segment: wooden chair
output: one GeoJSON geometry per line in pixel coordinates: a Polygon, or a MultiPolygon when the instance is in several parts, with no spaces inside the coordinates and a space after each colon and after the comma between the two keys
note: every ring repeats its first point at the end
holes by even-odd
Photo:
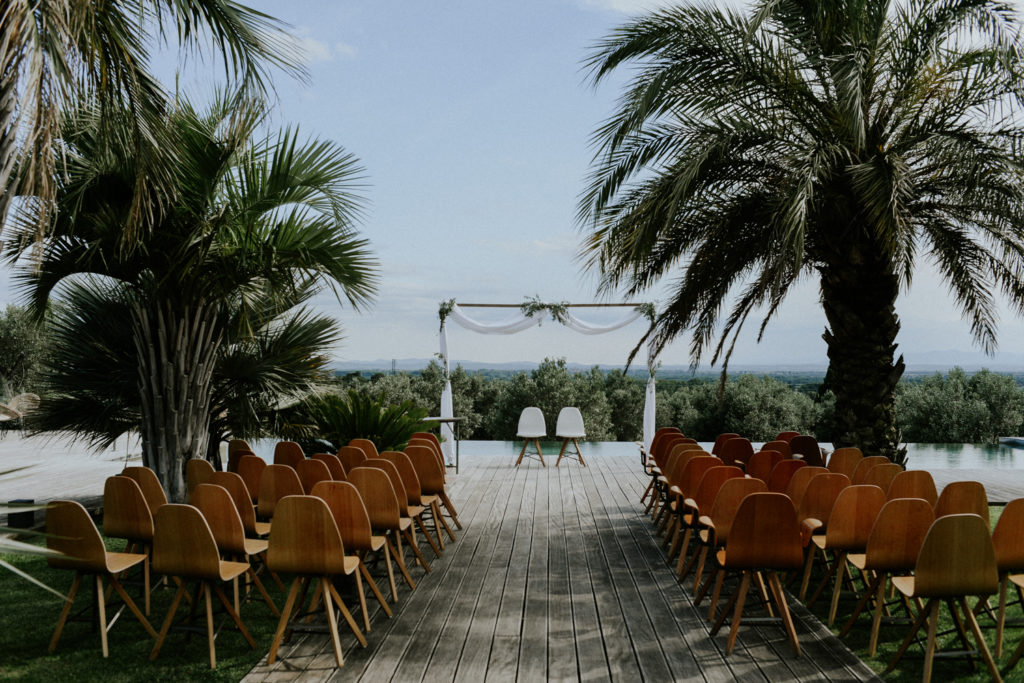
{"type": "Polygon", "coordinates": [[[689,458],[683,467],[677,484],[673,483],[670,487],[671,502],[666,506],[668,514],[673,515],[666,530],[666,538],[671,537],[671,545],[668,558],[670,562],[679,554],[681,562],[686,557],[691,533],[684,533],[684,529],[690,532],[685,523],[685,499],[694,495],[701,480],[708,469],[722,465],[721,460],[714,456],[706,455],[698,455],[689,458]]]}
{"type": "Polygon", "coordinates": [[[792,451],[787,441],[775,440],[764,443],[760,450],[765,451],[776,451],[782,454],[783,459],[792,459],[792,451]]]}
{"type": "Polygon", "coordinates": [[[935,518],[932,506],[922,499],[903,498],[888,501],[879,512],[868,538],[864,554],[850,553],[847,560],[863,573],[870,572],[874,574],[869,585],[840,634],[841,638],[848,633],[871,598],[875,597],[875,604],[869,646],[869,657],[875,657],[882,615],[885,603],[885,592],[889,577],[902,573],[908,573],[913,570],[923,541],[935,518]]]}
{"type": "MultiPolygon", "coordinates": [[[[666,465],[665,473],[659,480],[664,476],[664,500],[660,508],[664,513],[662,520],[663,526],[659,528],[659,532],[664,530],[664,540],[661,548],[666,548],[669,542],[677,538],[677,529],[678,517],[675,513],[677,505],[676,496],[683,496],[684,483],[683,476],[686,466],[692,458],[704,456],[713,457],[703,451],[697,450],[675,450],[670,457],[666,465]]],[[[659,481],[659,486],[663,485],[659,481]]]]}
{"type": "Polygon", "coordinates": [[[378,456],[378,450],[375,443],[371,440],[362,438],[355,438],[350,440],[349,445],[360,449],[363,451],[366,458],[374,458],[378,456]]]}
{"type": "MultiPolygon", "coordinates": [[[[429,448],[411,445],[406,447],[405,451],[418,477],[423,494],[436,496],[439,503],[447,508],[451,514],[453,507],[449,508],[444,500],[448,497],[445,489],[444,468],[438,464],[429,448]]],[[[451,540],[455,541],[456,537],[438,507],[436,514],[436,520],[440,522],[451,540]]],[[[452,520],[457,523],[457,516],[452,515],[452,520]]]]}
{"type": "Polygon", "coordinates": [[[411,439],[424,439],[428,440],[432,442],[440,449],[440,441],[437,436],[431,432],[416,432],[412,434],[411,439]]]}
{"type": "Polygon", "coordinates": [[[793,437],[789,442],[792,453],[794,457],[801,456],[804,461],[810,466],[817,467],[824,467],[825,464],[820,447],[815,437],[808,435],[798,435],[793,437]]]}
{"type": "Polygon", "coordinates": [[[996,630],[995,657],[1001,657],[1007,604],[1007,592],[1010,575],[1024,573],[1024,498],[1019,498],[1010,501],[1002,511],[992,533],[993,542],[1000,582],[999,589],[999,604],[996,619],[996,630]]]}
{"type": "MultiPolygon", "coordinates": [[[[410,520],[411,525],[402,531],[417,560],[427,573],[431,572],[430,568],[419,548],[414,529],[412,525],[422,526],[422,519],[417,524],[415,517],[422,514],[423,508],[418,505],[409,504],[409,493],[398,469],[390,460],[379,458],[370,458],[364,463],[364,467],[372,467],[383,470],[391,481],[398,503],[401,516],[410,520]]],[[[427,541],[433,546],[433,540],[428,536],[427,541]]],[[[435,547],[435,553],[439,554],[439,550],[435,547]]]]}
{"type": "Polygon", "coordinates": [[[215,470],[210,462],[204,459],[197,458],[193,458],[186,461],[185,471],[187,495],[190,496],[195,488],[200,484],[208,482],[215,470]]]}
{"type": "Polygon", "coordinates": [[[795,508],[799,510],[806,490],[812,479],[818,476],[822,476],[830,474],[826,468],[808,465],[794,471],[786,488],[785,493],[791,500],[795,508]]]}
{"type": "Polygon", "coordinates": [[[293,441],[280,441],[275,446],[273,460],[273,464],[279,464],[297,468],[298,464],[306,459],[305,453],[299,444],[293,441]]]}
{"type": "Polygon", "coordinates": [[[884,464],[890,464],[891,462],[886,456],[869,456],[863,458],[858,464],[855,469],[854,474],[851,480],[854,485],[863,484],[867,474],[873,467],[884,464]]]}
{"type": "Polygon", "coordinates": [[[131,477],[139,486],[154,518],[157,511],[160,507],[168,502],[165,492],[154,471],[147,467],[132,466],[124,468],[121,475],[131,477]]]}
{"type": "Polygon", "coordinates": [[[802,460],[785,459],[775,465],[771,472],[768,482],[768,486],[769,492],[785,493],[795,472],[807,466],[807,464],[802,460]]]}
{"type": "Polygon", "coordinates": [[[783,460],[783,454],[778,451],[770,450],[761,450],[751,455],[750,460],[745,468],[746,476],[753,478],[759,479],[767,484],[769,477],[774,466],[783,460]]]}
{"type": "MultiPolygon", "coordinates": [[[[678,434],[682,436],[681,431],[676,427],[662,427],[657,430],[652,438],[649,448],[645,450],[642,443],[638,442],[640,446],[641,463],[646,474],[651,475],[651,469],[654,465],[655,461],[653,455],[654,450],[658,447],[661,441],[670,434],[678,434]]],[[[653,478],[642,495],[640,502],[643,503],[653,490],[653,478]]]]}
{"type": "Polygon", "coordinates": [[[562,444],[556,464],[556,469],[563,457],[570,458],[574,457],[571,451],[566,453],[570,440],[575,447],[575,456],[583,466],[587,466],[579,449],[578,439],[585,438],[585,432],[583,418],[578,408],[569,406],[561,408],[556,423],[556,438],[562,439],[562,444]]]}
{"type": "Polygon", "coordinates": [[[652,484],[654,488],[654,493],[646,510],[651,513],[656,522],[659,517],[668,512],[667,507],[671,500],[669,492],[669,469],[672,462],[678,462],[680,455],[684,453],[710,455],[703,451],[699,445],[681,441],[674,441],[665,446],[668,450],[666,455],[659,457],[658,466],[652,470],[652,484]]]}
{"type": "Polygon", "coordinates": [[[349,482],[357,489],[369,515],[372,529],[381,533],[385,538],[390,554],[394,557],[407,584],[414,589],[416,586],[405,564],[401,539],[407,532],[412,523],[411,519],[402,516],[398,496],[387,473],[377,468],[361,466],[349,471],[349,482]]]}
{"type": "Polygon", "coordinates": [[[228,456],[227,471],[233,472],[237,472],[237,463],[241,455],[248,454],[256,455],[255,454],[248,442],[241,439],[232,439],[228,441],[228,456]]]}
{"type": "Polygon", "coordinates": [[[717,436],[712,448],[711,453],[716,456],[720,455],[721,448],[726,442],[734,438],[741,438],[741,434],[731,433],[722,433],[717,436]]]}
{"type": "MultiPolygon", "coordinates": [[[[462,528],[461,523],[458,518],[458,512],[447,491],[446,482],[447,477],[445,464],[439,447],[435,442],[422,439],[411,439],[404,452],[409,453],[411,447],[425,447],[432,455],[436,463],[436,471],[431,467],[433,477],[439,471],[444,488],[435,491],[436,486],[432,485],[432,491],[427,491],[424,484],[424,492],[433,493],[439,496],[442,506],[458,530],[462,528]]],[[[442,521],[447,528],[447,524],[442,516],[442,521]]],[[[422,478],[421,474],[421,485],[423,485],[422,478]]]]}
{"type": "Polygon", "coordinates": [[[410,512],[418,528],[427,539],[435,553],[439,558],[444,548],[444,544],[439,520],[441,516],[440,512],[439,497],[435,494],[425,494],[422,489],[416,469],[409,458],[405,453],[394,451],[383,451],[379,457],[393,463],[398,471],[406,492],[410,512]],[[424,523],[424,514],[429,511],[433,521],[434,530],[438,543],[434,543],[424,523]],[[415,513],[416,508],[419,512],[415,513]]]}
{"type": "MultiPolygon", "coordinates": [[[[219,551],[224,558],[246,563],[248,568],[245,574],[254,584],[275,617],[281,615],[252,566],[252,557],[261,555],[266,552],[268,544],[266,540],[246,537],[244,527],[233,498],[226,488],[212,483],[198,485],[190,498],[191,504],[199,509],[210,528],[219,551]]],[[[237,612],[240,608],[240,597],[237,577],[233,582],[234,607],[237,612]]]]}
{"type": "Polygon", "coordinates": [[[805,599],[814,559],[819,551],[823,554],[831,551],[836,557],[807,604],[808,608],[813,604],[834,577],[834,587],[828,619],[830,627],[834,622],[844,577],[847,570],[847,558],[850,553],[865,553],[869,536],[880,511],[886,502],[885,495],[879,487],[860,485],[844,487],[837,495],[829,515],[825,533],[811,536],[811,542],[800,592],[800,600],[805,599]]]}
{"type": "Polygon", "coordinates": [[[297,472],[294,468],[281,464],[267,465],[260,478],[257,511],[259,517],[270,520],[274,517],[277,502],[283,497],[291,495],[303,495],[304,491],[297,472]]]}
{"type": "Polygon", "coordinates": [[[215,636],[211,592],[215,594],[251,648],[255,649],[256,645],[241,619],[222,589],[220,584],[232,581],[250,568],[248,563],[221,560],[213,533],[200,511],[191,505],[166,504],[156,513],[153,552],[153,568],[155,572],[182,579],[150,656],[152,662],[158,657],[181,601],[185,595],[190,581],[199,583],[193,607],[197,606],[200,595],[205,602],[207,635],[210,669],[216,669],[215,636]]]}
{"type": "Polygon", "coordinates": [[[268,665],[275,661],[285,630],[293,619],[301,617],[302,600],[297,598],[301,587],[304,597],[311,579],[317,582],[312,601],[314,606],[322,600],[337,665],[344,665],[334,608],[336,606],[363,647],[367,645],[366,640],[348,609],[336,591],[333,581],[335,577],[354,576],[359,597],[364,606],[365,600],[357,556],[346,553],[339,531],[330,510],[324,501],[315,496],[287,496],[280,501],[278,513],[271,532],[267,563],[271,571],[295,575],[272,642],[268,657],[268,665]]]}
{"type": "Polygon", "coordinates": [[[835,449],[828,459],[827,467],[830,471],[844,474],[852,480],[858,463],[863,459],[863,455],[859,448],[855,447],[843,447],[835,449]]]}
{"type": "Polygon", "coordinates": [[[516,439],[523,439],[524,443],[514,466],[519,466],[526,453],[527,446],[532,442],[536,449],[536,455],[542,465],[546,467],[539,439],[546,438],[546,427],[542,411],[537,407],[532,406],[524,408],[520,416],[516,435],[516,439]]]}
{"type": "MultiPolygon", "coordinates": [[[[392,612],[386,601],[366,567],[364,560],[370,552],[384,559],[393,600],[397,603],[397,592],[390,553],[385,536],[373,535],[369,515],[358,491],[350,482],[332,481],[319,482],[314,486],[312,495],[322,499],[327,505],[337,525],[345,549],[355,555],[359,560],[359,570],[387,617],[392,617],[392,612]]],[[[368,614],[364,600],[361,607],[366,632],[370,632],[371,628],[368,614]]]]}
{"type": "MultiPolygon", "coordinates": [[[[651,463],[648,469],[648,474],[652,477],[648,489],[655,493],[659,492],[658,485],[659,478],[663,476],[668,457],[677,445],[687,443],[691,441],[679,433],[669,433],[657,443],[657,448],[652,447],[651,454],[651,463]]],[[[662,496],[653,495],[644,511],[656,515],[659,503],[662,502],[662,496]]]]}
{"type": "Polygon", "coordinates": [[[231,496],[242,523],[245,535],[251,538],[261,538],[269,535],[271,523],[257,521],[254,507],[249,496],[247,489],[239,474],[231,472],[215,472],[208,483],[220,486],[226,489],[231,496]]]}
{"type": "Polygon", "coordinates": [[[936,519],[950,514],[976,514],[988,522],[989,514],[987,496],[984,486],[980,482],[974,481],[956,481],[948,484],[944,487],[935,505],[935,513],[936,519]]]}
{"type": "Polygon", "coordinates": [[[887,500],[892,500],[896,498],[920,498],[925,500],[934,507],[938,499],[938,495],[932,474],[926,470],[907,470],[900,472],[893,477],[886,493],[887,500]]]}
{"type": "Polygon", "coordinates": [[[958,606],[977,643],[978,649],[993,679],[1000,682],[1000,673],[993,660],[974,615],[967,602],[967,596],[987,596],[997,592],[999,582],[997,566],[987,518],[972,514],[948,514],[937,518],[927,534],[916,562],[913,576],[895,577],[893,583],[899,592],[911,599],[927,598],[927,602],[888,667],[886,673],[894,669],[927,618],[929,623],[923,677],[925,683],[931,680],[932,665],[936,647],[936,631],[940,601],[945,601],[953,617],[963,641],[968,642],[961,621],[956,612],[958,606]]]}
{"type": "Polygon", "coordinates": [[[253,455],[243,455],[238,459],[237,469],[237,473],[243,481],[253,504],[257,503],[258,499],[260,482],[263,472],[267,468],[267,463],[260,457],[253,455]]]}
{"type": "Polygon", "coordinates": [[[346,474],[356,467],[360,466],[367,458],[367,456],[363,449],[358,447],[349,445],[350,446],[342,446],[338,451],[337,456],[345,470],[346,474]]]}
{"type": "MultiPolygon", "coordinates": [[[[687,497],[683,503],[685,513],[681,521],[686,525],[684,545],[688,545],[691,536],[697,533],[699,529],[698,521],[701,515],[709,513],[717,495],[723,484],[730,479],[737,478],[745,478],[742,469],[738,467],[721,464],[705,471],[692,495],[687,497]]],[[[696,563],[697,569],[695,573],[694,592],[698,590],[704,567],[703,564],[699,564],[700,554],[695,551],[690,560],[684,564],[685,555],[681,555],[677,564],[676,572],[679,579],[683,581],[696,563]]]]}
{"type": "Polygon", "coordinates": [[[311,460],[320,461],[327,465],[331,479],[337,481],[345,481],[347,478],[345,469],[340,460],[336,455],[327,453],[317,453],[310,456],[311,460]]]}
{"type": "Polygon", "coordinates": [[[716,561],[720,570],[740,572],[740,585],[714,623],[710,635],[715,637],[728,616],[730,608],[734,606],[725,655],[732,655],[750,583],[757,572],[766,572],[765,578],[770,595],[776,606],[794,652],[799,656],[800,648],[795,629],[777,572],[798,570],[803,564],[803,555],[795,508],[787,496],[777,493],[755,493],[745,497],[739,505],[724,549],[716,554],[716,561]]]}
{"type": "MultiPolygon", "coordinates": [[[[835,500],[844,489],[850,486],[850,479],[842,474],[825,471],[810,478],[805,487],[798,506],[794,503],[797,510],[797,518],[801,526],[803,546],[809,545],[811,537],[816,534],[824,534],[828,527],[835,500]]],[[[799,471],[797,475],[814,468],[807,467],[799,471]]],[[[795,475],[790,487],[797,481],[795,475]]]]}
{"type": "MultiPolygon", "coordinates": [[[[47,548],[62,555],[48,555],[46,560],[49,567],[75,570],[75,577],[65,602],[49,645],[49,652],[54,653],[84,577],[89,576],[95,577],[94,585],[97,605],[102,652],[104,658],[109,657],[108,632],[113,623],[107,623],[105,579],[118,594],[150,636],[156,638],[157,634],[141,611],[119,582],[117,575],[135,566],[145,563],[148,557],[144,554],[108,552],[98,530],[84,507],[76,501],[59,500],[49,504],[46,515],[47,548]]],[[[17,624],[9,624],[7,628],[16,628],[17,624]]]]}
{"type": "Polygon", "coordinates": [[[145,559],[142,563],[144,606],[145,614],[150,615],[150,570],[149,555],[151,550],[154,528],[152,515],[140,488],[134,479],[124,476],[113,476],[105,480],[103,505],[104,509],[103,534],[110,538],[126,539],[127,544],[125,549],[127,553],[141,553],[145,559]]]}
{"type": "Polygon", "coordinates": [[[800,435],[800,432],[796,431],[783,431],[776,435],[774,441],[783,441],[787,443],[791,442],[793,438],[800,435]]]}
{"type": "Polygon", "coordinates": [[[894,478],[904,471],[903,466],[893,463],[889,463],[876,466],[870,469],[864,477],[862,483],[865,485],[873,485],[878,487],[887,492],[894,478]]]}
{"type": "Polygon", "coordinates": [[[445,469],[443,454],[440,448],[440,446],[433,441],[427,439],[414,437],[409,440],[407,446],[416,446],[428,448],[432,454],[436,457],[440,466],[445,469]]]}
{"type": "Polygon", "coordinates": [[[753,447],[748,439],[737,437],[725,441],[722,445],[718,454],[724,465],[736,465],[744,469],[754,453],[753,447]]]}
{"type": "Polygon", "coordinates": [[[321,460],[309,459],[305,459],[297,463],[296,470],[304,493],[309,496],[314,485],[321,481],[329,481],[333,479],[329,468],[327,464],[321,460]]]}

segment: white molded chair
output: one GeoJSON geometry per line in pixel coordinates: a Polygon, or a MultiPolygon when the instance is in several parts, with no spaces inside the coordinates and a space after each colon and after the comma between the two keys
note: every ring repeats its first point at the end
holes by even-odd
{"type": "Polygon", "coordinates": [[[532,440],[537,450],[537,455],[542,465],[546,467],[544,461],[539,439],[547,436],[546,427],[543,412],[537,407],[528,407],[523,409],[519,420],[517,437],[525,440],[515,466],[519,465],[524,457],[528,443],[532,440]]]}
{"type": "Polygon", "coordinates": [[[572,452],[566,453],[570,439],[575,447],[575,456],[583,466],[587,466],[579,450],[578,439],[586,437],[583,419],[580,410],[575,407],[563,407],[558,416],[556,428],[556,437],[561,438],[563,441],[556,465],[556,469],[563,457],[573,458],[572,452]]]}

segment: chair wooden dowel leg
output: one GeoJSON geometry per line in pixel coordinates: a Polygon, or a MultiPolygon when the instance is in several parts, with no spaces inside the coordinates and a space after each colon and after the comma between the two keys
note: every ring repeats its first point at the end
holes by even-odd
{"type": "Polygon", "coordinates": [[[77,571],[71,587],[50,642],[49,647],[49,652],[54,652],[71,609],[80,586],[82,577],[82,572],[77,571]]]}
{"type": "Polygon", "coordinates": [[[294,609],[299,587],[300,579],[296,578],[293,582],[280,617],[278,623],[268,656],[268,665],[274,662],[286,628],[289,620],[294,609]]]}

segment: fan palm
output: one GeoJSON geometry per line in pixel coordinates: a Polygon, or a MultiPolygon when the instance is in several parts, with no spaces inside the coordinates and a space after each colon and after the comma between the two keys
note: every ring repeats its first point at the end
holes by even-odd
{"type": "Polygon", "coordinates": [[[1016,121],[1022,84],[1020,24],[1010,4],[988,0],[835,0],[762,0],[745,13],[707,5],[662,9],[619,29],[598,45],[589,62],[596,84],[627,63],[639,65],[611,117],[594,134],[598,152],[589,186],[580,200],[580,218],[590,232],[582,254],[588,267],[599,271],[603,288],[639,292],[667,277],[677,278],[650,334],[656,349],[690,331],[693,363],[712,347],[712,361],[727,364],[737,335],[750,314],[762,318],[759,337],[794,285],[802,279],[817,278],[827,326],[828,382],[836,395],[836,442],[902,460],[893,411],[893,390],[904,369],[902,356],[894,360],[899,319],[894,306],[900,289],[910,286],[918,256],[928,257],[945,279],[976,340],[988,352],[996,347],[995,293],[1004,293],[1019,313],[1024,299],[1023,187],[1019,154],[1022,137],[1016,121]]]}
{"type": "Polygon", "coordinates": [[[101,134],[98,108],[83,109],[68,119],[60,141],[67,148],[67,174],[60,176],[53,227],[43,243],[33,243],[34,220],[29,210],[17,211],[7,253],[10,260],[34,249],[34,263],[21,270],[18,278],[31,306],[40,311],[52,297],[58,300],[55,359],[51,379],[63,374],[80,384],[46,412],[100,441],[135,426],[141,431],[144,463],[156,470],[172,498],[183,498],[183,460],[207,455],[212,418],[245,397],[262,406],[268,393],[283,399],[323,366],[323,351],[338,335],[329,321],[292,308],[326,287],[358,309],[369,301],[376,285],[376,264],[351,226],[358,212],[359,169],[354,158],[332,143],[314,140],[303,142],[293,129],[255,141],[252,137],[266,110],[259,101],[220,98],[204,116],[184,102],[166,115],[167,158],[176,160],[174,191],[146,225],[137,244],[127,247],[120,238],[139,190],[128,116],[115,122],[122,135],[101,134]],[[236,366],[246,358],[248,376],[236,366]],[[243,387],[251,393],[238,399],[243,387]]]}
{"type": "MultiPolygon", "coordinates": [[[[170,170],[152,150],[159,143],[159,116],[166,104],[161,87],[149,73],[150,50],[161,42],[174,41],[195,52],[209,45],[222,54],[227,70],[258,89],[265,87],[268,69],[277,66],[298,74],[295,43],[286,39],[277,20],[229,0],[6,0],[0,7],[0,226],[5,218],[12,198],[20,192],[51,200],[55,197],[59,149],[55,142],[61,111],[77,100],[95,96],[108,110],[129,107],[136,152],[148,159],[145,184],[140,177],[139,187],[169,180],[170,170]]],[[[139,193],[131,227],[136,229],[145,213],[155,208],[144,203],[153,196],[139,193]]],[[[39,229],[47,225],[50,202],[40,203],[39,229]]]]}

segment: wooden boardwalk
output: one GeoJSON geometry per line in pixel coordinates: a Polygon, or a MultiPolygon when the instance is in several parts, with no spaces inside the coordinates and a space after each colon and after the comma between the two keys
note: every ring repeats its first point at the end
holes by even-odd
{"type": "Polygon", "coordinates": [[[360,648],[351,633],[342,628],[346,665],[336,669],[327,634],[297,634],[272,667],[258,665],[244,681],[445,681],[638,680],[665,681],[800,680],[859,681],[873,678],[872,671],[797,603],[792,604],[804,655],[795,659],[780,626],[742,626],[736,652],[724,658],[725,630],[712,640],[703,611],[692,607],[689,587],[676,582],[638,501],[647,480],[639,474],[636,457],[592,457],[586,469],[572,461],[556,470],[530,460],[516,470],[505,455],[464,457],[462,472],[450,486],[464,525],[458,542],[448,545],[443,557],[432,562],[433,573],[414,572],[419,588],[402,590],[393,619],[375,612],[367,648],[360,648]]]}

